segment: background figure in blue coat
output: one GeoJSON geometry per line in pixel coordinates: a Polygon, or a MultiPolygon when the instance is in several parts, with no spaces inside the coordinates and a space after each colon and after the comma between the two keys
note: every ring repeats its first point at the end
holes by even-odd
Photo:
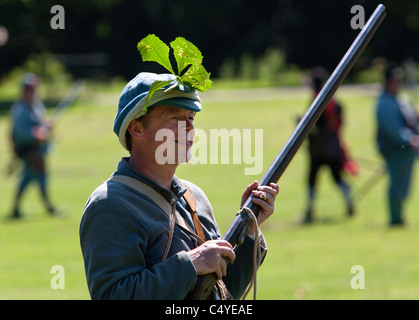
{"type": "Polygon", "coordinates": [[[51,123],[46,120],[46,110],[44,105],[41,100],[37,98],[36,92],[41,80],[36,74],[28,73],[23,76],[22,91],[22,95],[20,99],[11,106],[12,127],[11,136],[14,150],[16,157],[22,161],[23,167],[20,180],[17,189],[13,205],[12,218],[21,218],[20,203],[23,194],[31,181],[36,181],[39,185],[43,201],[49,213],[54,214],[55,211],[49,199],[47,192],[47,174],[45,160],[51,129],[51,123]]]}
{"type": "Polygon", "coordinates": [[[403,83],[403,71],[399,68],[387,70],[385,77],[385,84],[384,91],[379,97],[376,108],[377,128],[377,142],[379,150],[385,161],[390,180],[388,192],[388,196],[390,216],[390,225],[401,225],[404,223],[403,218],[403,205],[408,195],[413,171],[414,161],[419,148],[418,121],[418,115],[411,105],[400,99],[398,95],[403,83]]]}

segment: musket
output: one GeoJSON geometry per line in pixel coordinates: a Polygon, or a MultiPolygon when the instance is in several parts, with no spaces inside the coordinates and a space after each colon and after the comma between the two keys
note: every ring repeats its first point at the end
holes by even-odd
{"type": "Polygon", "coordinates": [[[62,117],[66,110],[77,100],[84,90],[86,86],[85,80],[81,79],[77,79],[74,83],[63,98],[60,101],[54,109],[51,114],[50,117],[54,122],[58,122],[62,117]]]}
{"type": "MultiPolygon", "coordinates": [[[[316,97],[303,117],[291,135],[260,181],[258,185],[269,185],[278,181],[324,110],[327,104],[334,94],[362,53],[386,15],[384,5],[380,4],[371,16],[325,84],[320,92],[316,97]]],[[[240,210],[221,239],[227,240],[233,247],[235,251],[244,240],[252,223],[252,217],[248,210],[240,210]]],[[[217,281],[215,273],[211,273],[203,276],[199,276],[193,290],[189,294],[187,298],[197,300],[204,300],[208,299],[217,281]]],[[[242,207],[250,209],[257,218],[260,207],[252,202],[252,194],[246,201],[242,207]]]]}

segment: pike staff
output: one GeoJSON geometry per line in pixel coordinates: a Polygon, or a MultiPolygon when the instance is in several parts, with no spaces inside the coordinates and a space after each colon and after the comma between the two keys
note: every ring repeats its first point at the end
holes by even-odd
{"type": "Polygon", "coordinates": [[[85,80],[81,79],[77,79],[74,83],[63,98],[60,101],[57,105],[52,112],[50,116],[54,123],[58,122],[63,116],[67,110],[80,96],[84,90],[86,86],[85,80]]]}

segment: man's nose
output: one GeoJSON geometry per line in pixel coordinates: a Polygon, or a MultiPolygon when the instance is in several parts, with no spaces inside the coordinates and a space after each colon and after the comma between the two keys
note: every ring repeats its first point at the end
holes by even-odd
{"type": "Polygon", "coordinates": [[[186,118],[186,130],[189,131],[194,129],[193,120],[188,118],[186,118]]]}

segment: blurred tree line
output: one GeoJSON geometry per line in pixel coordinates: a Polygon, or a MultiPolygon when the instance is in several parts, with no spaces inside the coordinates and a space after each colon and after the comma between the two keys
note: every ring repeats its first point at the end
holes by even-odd
{"type": "Polygon", "coordinates": [[[386,5],[388,15],[357,65],[358,70],[369,68],[374,58],[382,57],[391,62],[400,63],[408,58],[419,59],[419,1],[411,0],[386,1],[364,0],[215,0],[208,2],[185,0],[86,0],[81,1],[67,0],[0,0],[0,25],[8,30],[8,42],[0,47],[0,78],[35,54],[51,53],[76,76],[113,77],[118,75],[129,79],[140,71],[164,72],[152,63],[142,63],[136,46],[140,39],[150,33],[154,33],[167,43],[177,36],[183,36],[203,51],[205,68],[216,78],[221,75],[231,77],[239,75],[252,77],[252,68],[239,67],[250,61],[264,56],[267,60],[277,64],[280,73],[282,60],[299,68],[309,68],[319,64],[332,71],[360,30],[351,29],[350,22],[353,16],[350,11],[353,5],[363,5],[366,21],[379,2],[386,5]],[[65,30],[53,30],[49,24],[54,14],[50,12],[52,6],[59,4],[65,9],[65,30]]]}

